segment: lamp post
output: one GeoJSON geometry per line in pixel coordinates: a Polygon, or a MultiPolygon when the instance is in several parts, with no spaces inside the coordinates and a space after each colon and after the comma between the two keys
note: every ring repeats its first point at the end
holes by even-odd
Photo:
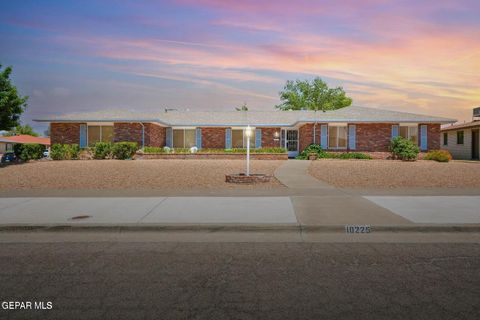
{"type": "Polygon", "coordinates": [[[247,147],[246,166],[246,175],[249,176],[250,174],[250,138],[252,134],[252,130],[250,126],[246,126],[248,127],[245,130],[245,134],[247,138],[247,147]]]}

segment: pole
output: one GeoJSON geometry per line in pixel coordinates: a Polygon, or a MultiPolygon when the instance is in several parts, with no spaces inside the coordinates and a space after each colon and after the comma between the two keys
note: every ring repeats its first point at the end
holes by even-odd
{"type": "MultiPolygon", "coordinates": [[[[250,134],[248,134],[247,139],[247,164],[246,175],[249,176],[250,174],[250,134]]],[[[247,130],[249,130],[248,128],[247,130]]]]}

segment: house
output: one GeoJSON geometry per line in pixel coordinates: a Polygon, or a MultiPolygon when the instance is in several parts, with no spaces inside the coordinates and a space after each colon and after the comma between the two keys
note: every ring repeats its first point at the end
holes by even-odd
{"type": "Polygon", "coordinates": [[[18,135],[14,136],[0,136],[0,154],[8,152],[13,152],[13,146],[16,144],[40,144],[45,145],[46,149],[50,147],[50,138],[36,137],[29,135],[18,135]]]}
{"type": "Polygon", "coordinates": [[[474,116],[473,121],[465,123],[452,125],[441,128],[442,136],[442,144],[441,148],[449,151],[454,159],[480,159],[479,151],[480,149],[480,139],[479,135],[480,129],[480,119],[475,119],[480,117],[480,108],[475,108],[473,116],[474,116]]]}
{"type": "Polygon", "coordinates": [[[399,135],[417,142],[422,151],[440,148],[440,124],[454,123],[454,119],[354,106],[331,111],[206,111],[172,111],[148,113],[120,110],[109,110],[87,113],[76,113],[68,115],[48,116],[34,121],[50,122],[51,138],[52,143],[78,144],[82,147],[87,147],[99,141],[107,141],[111,142],[128,141],[136,142],[141,146],[184,148],[190,147],[227,149],[232,148],[245,148],[246,142],[245,129],[248,125],[255,128],[254,133],[251,137],[251,145],[256,148],[265,147],[286,147],[290,156],[294,156],[312,143],[320,144],[324,149],[335,151],[355,151],[381,153],[388,152],[391,138],[399,135]]]}

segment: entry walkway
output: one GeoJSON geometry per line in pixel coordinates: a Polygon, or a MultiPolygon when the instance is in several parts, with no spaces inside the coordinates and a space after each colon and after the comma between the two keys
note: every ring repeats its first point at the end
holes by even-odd
{"type": "Polygon", "coordinates": [[[277,168],[274,174],[277,179],[283,184],[289,188],[308,189],[327,189],[334,190],[335,188],[313,177],[308,173],[308,169],[310,165],[311,161],[299,160],[287,160],[284,164],[277,168]]]}

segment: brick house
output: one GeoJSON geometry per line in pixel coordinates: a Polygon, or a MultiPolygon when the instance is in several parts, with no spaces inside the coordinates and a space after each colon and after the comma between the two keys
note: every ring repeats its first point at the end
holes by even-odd
{"type": "Polygon", "coordinates": [[[354,151],[374,153],[387,153],[392,137],[400,135],[417,142],[422,151],[440,148],[440,124],[454,123],[452,119],[370,108],[352,106],[332,111],[233,111],[220,112],[174,111],[154,113],[141,113],[130,111],[108,110],[97,112],[46,117],[35,121],[50,122],[51,138],[52,143],[75,143],[84,148],[98,141],[135,141],[141,146],[184,148],[195,146],[199,148],[244,148],[246,144],[245,127],[250,126],[255,129],[251,139],[251,146],[256,148],[265,147],[286,147],[290,156],[295,156],[311,143],[320,144],[324,149],[332,151],[354,151]]]}

